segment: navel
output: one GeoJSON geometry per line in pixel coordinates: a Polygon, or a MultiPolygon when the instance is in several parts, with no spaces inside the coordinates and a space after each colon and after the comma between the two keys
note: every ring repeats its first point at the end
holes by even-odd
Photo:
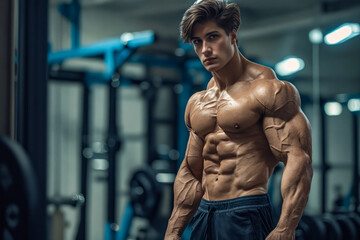
{"type": "Polygon", "coordinates": [[[234,127],[235,129],[239,129],[240,128],[239,124],[235,124],[234,127]]]}

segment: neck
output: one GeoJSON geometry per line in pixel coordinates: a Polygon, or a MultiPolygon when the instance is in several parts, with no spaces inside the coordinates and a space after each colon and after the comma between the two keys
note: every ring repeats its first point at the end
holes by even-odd
{"type": "Polygon", "coordinates": [[[220,90],[223,90],[237,82],[241,81],[243,79],[245,64],[246,59],[244,58],[237,48],[236,47],[234,55],[230,60],[224,67],[217,71],[213,71],[212,74],[217,85],[220,90]]]}

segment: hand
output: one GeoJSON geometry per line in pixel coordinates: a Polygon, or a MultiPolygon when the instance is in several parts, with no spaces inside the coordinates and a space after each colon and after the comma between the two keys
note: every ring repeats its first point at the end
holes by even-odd
{"type": "Polygon", "coordinates": [[[282,229],[275,228],[267,237],[265,240],[295,240],[295,231],[282,230],[282,229]]]}

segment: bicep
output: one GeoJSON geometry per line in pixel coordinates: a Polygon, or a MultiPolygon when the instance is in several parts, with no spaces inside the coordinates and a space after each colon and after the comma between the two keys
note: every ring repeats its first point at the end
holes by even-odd
{"type": "Polygon", "coordinates": [[[286,163],[289,159],[305,157],[311,159],[311,133],[309,121],[299,107],[298,109],[291,118],[284,118],[275,114],[271,114],[270,116],[265,116],[263,123],[264,132],[267,138],[270,147],[272,152],[277,159],[286,163]]]}
{"type": "Polygon", "coordinates": [[[189,137],[186,150],[184,159],[180,167],[178,175],[179,176],[184,173],[189,173],[191,178],[193,175],[197,180],[201,181],[202,175],[203,163],[202,154],[204,143],[202,138],[198,136],[191,126],[190,116],[194,105],[198,100],[201,95],[201,91],[191,96],[187,104],[185,112],[185,123],[189,131],[189,137]]]}
{"type": "Polygon", "coordinates": [[[202,156],[202,140],[191,130],[190,133],[186,153],[183,161],[178,172],[174,183],[175,205],[180,206],[183,210],[184,208],[193,209],[197,209],[193,207],[198,205],[200,200],[203,194],[201,182],[202,178],[203,161],[202,156]]]}
{"type": "Polygon", "coordinates": [[[204,146],[203,141],[194,131],[190,130],[190,132],[186,150],[185,156],[180,168],[180,172],[182,170],[189,170],[192,175],[200,181],[201,181],[202,176],[203,164],[203,159],[202,155],[203,147],[204,146]]]}
{"type": "Polygon", "coordinates": [[[303,189],[307,192],[310,190],[310,184],[312,176],[311,142],[310,126],[308,120],[300,110],[294,117],[287,121],[274,117],[270,117],[264,120],[264,130],[268,140],[269,144],[274,155],[277,159],[285,164],[281,185],[281,191],[284,198],[290,194],[294,195],[298,190],[303,189]]]}

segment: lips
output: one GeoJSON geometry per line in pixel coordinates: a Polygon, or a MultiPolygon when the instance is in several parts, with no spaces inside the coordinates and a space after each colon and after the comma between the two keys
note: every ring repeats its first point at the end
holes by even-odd
{"type": "Polygon", "coordinates": [[[216,59],[217,58],[211,57],[207,58],[205,58],[203,62],[205,63],[209,63],[216,59]]]}

